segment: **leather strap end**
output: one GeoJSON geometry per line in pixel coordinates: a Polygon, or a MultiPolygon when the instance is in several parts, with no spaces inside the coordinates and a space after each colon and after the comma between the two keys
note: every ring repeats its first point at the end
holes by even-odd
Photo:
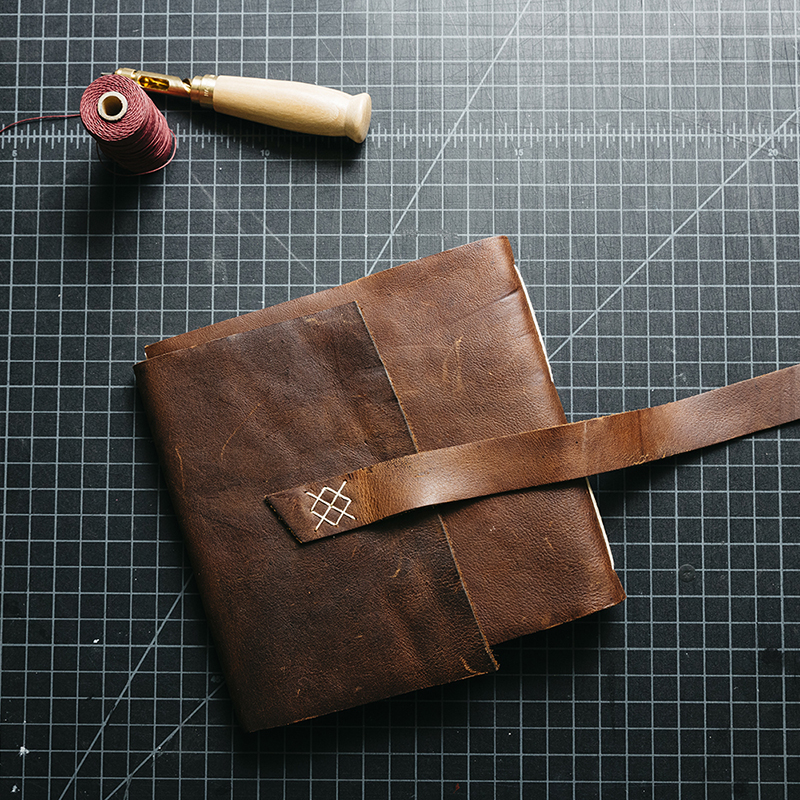
{"type": "Polygon", "coordinates": [[[356,528],[376,520],[367,518],[360,509],[361,504],[352,496],[352,491],[348,487],[347,475],[330,482],[336,485],[324,483],[314,483],[271,494],[265,498],[267,503],[301,544],[308,543],[356,528]],[[358,507],[359,516],[354,513],[358,507]]]}

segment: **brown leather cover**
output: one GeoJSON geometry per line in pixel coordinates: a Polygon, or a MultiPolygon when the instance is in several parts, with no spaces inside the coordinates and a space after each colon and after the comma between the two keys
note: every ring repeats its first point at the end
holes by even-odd
{"type": "MultiPolygon", "coordinates": [[[[580,617],[619,602],[625,596],[613,569],[602,526],[585,480],[505,493],[413,512],[337,537],[300,545],[264,501],[266,495],[397,457],[566,423],[536,325],[506,239],[495,237],[151,345],[146,360],[135,366],[137,380],[239,717],[247,730],[274,726],[495,668],[486,646],[580,617]]],[[[318,511],[347,509],[335,486],[320,494],[318,511]]]]}

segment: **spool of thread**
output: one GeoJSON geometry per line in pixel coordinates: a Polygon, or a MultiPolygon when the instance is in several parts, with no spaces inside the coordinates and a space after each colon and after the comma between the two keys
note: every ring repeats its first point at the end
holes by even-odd
{"type": "Polygon", "coordinates": [[[165,118],[142,88],[134,81],[118,75],[105,75],[92,82],[83,93],[80,105],[80,115],[85,128],[95,140],[100,151],[117,164],[132,173],[140,175],[160,170],[172,160],[176,147],[176,140],[165,118]]]}

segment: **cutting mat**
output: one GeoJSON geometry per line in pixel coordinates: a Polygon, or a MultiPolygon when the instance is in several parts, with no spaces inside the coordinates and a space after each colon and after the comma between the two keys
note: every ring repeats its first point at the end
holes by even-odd
{"type": "Polygon", "coordinates": [[[0,795],[33,798],[222,797],[245,798],[788,798],[800,796],[798,695],[800,690],[800,429],[795,424],[701,453],[592,480],[628,601],[612,610],[498,647],[501,672],[253,736],[238,731],[134,385],[131,367],[149,342],[483,237],[508,234],[539,319],[565,409],[573,420],[672,400],[800,361],[800,152],[797,0],[501,1],[303,0],[168,0],[6,0],[0,21],[2,123],[30,115],[75,111],[89,81],[119,66],[143,67],[188,77],[209,72],[307,81],[373,95],[373,129],[364,145],[289,134],[208,112],[173,98],[157,100],[178,139],[177,158],[164,172],[136,179],[110,174],[78,120],[50,120],[0,135],[0,316],[3,332],[0,743],[0,795]]]}

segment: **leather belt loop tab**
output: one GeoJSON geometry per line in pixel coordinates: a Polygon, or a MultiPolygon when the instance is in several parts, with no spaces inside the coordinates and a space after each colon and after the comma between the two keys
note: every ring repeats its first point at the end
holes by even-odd
{"type": "Polygon", "coordinates": [[[435,450],[424,451],[367,466],[356,471],[268,495],[266,500],[300,542],[309,542],[351,530],[412,509],[571,480],[628,467],[703,448],[800,419],[800,364],[667,404],[435,450]]]}

